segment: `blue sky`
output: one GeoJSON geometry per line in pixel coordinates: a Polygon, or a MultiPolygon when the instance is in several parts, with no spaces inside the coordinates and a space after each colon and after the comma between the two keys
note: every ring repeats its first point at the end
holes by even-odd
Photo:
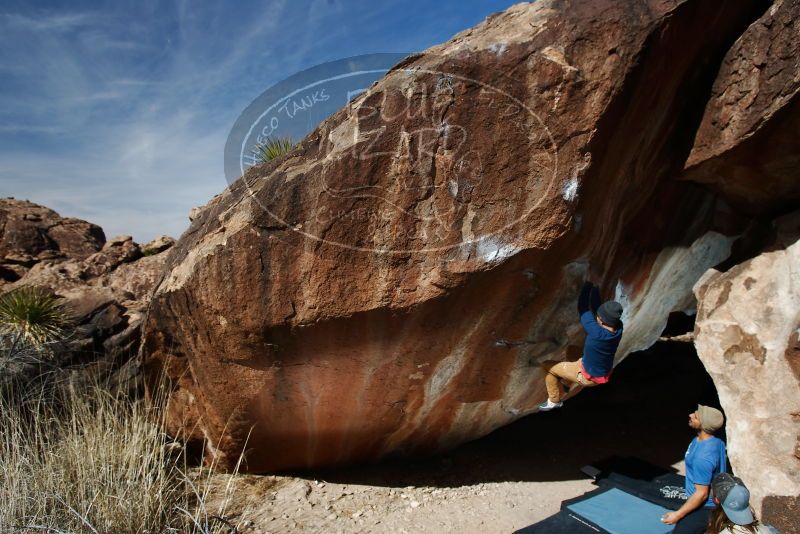
{"type": "Polygon", "coordinates": [[[0,195],[28,199],[56,210],[63,216],[79,217],[101,225],[108,236],[130,234],[140,243],[164,233],[177,237],[187,228],[189,208],[204,204],[227,185],[223,171],[223,152],[226,138],[238,115],[269,86],[301,70],[328,61],[366,53],[419,51],[441,42],[516,2],[489,0],[371,0],[271,0],[259,2],[195,2],[91,1],[38,2],[0,0],[0,195]]]}

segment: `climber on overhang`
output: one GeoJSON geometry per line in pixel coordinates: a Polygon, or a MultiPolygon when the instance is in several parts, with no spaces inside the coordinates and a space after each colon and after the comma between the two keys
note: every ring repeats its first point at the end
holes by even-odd
{"type": "Polygon", "coordinates": [[[578,311],[581,323],[587,334],[581,358],[574,362],[566,362],[547,361],[542,364],[542,368],[546,371],[545,380],[548,395],[548,399],[539,406],[539,411],[547,411],[563,406],[560,379],[576,384],[580,387],[590,387],[607,383],[613,370],[614,357],[623,333],[623,324],[621,320],[622,307],[617,301],[608,301],[600,305],[599,289],[588,281],[583,284],[578,301],[578,311]]]}

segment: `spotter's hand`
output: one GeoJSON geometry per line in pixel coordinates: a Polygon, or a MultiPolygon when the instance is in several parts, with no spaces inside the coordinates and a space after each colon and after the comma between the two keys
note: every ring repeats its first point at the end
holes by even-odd
{"type": "Polygon", "coordinates": [[[661,521],[666,524],[675,524],[681,519],[677,512],[670,512],[665,514],[661,516],[661,521]]]}

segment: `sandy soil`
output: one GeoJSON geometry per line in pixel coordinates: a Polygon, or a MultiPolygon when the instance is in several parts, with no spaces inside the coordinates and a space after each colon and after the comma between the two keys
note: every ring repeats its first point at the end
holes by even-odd
{"type": "Polygon", "coordinates": [[[299,532],[371,532],[424,533],[428,532],[509,533],[557,513],[563,500],[575,497],[596,487],[580,472],[581,467],[611,456],[634,456],[658,465],[682,469],[682,456],[692,435],[686,424],[688,414],[700,402],[714,404],[717,393],[692,351],[676,343],[658,345],[654,349],[630,358],[618,367],[611,385],[584,391],[560,409],[546,414],[533,414],[482,439],[467,444],[451,452],[427,458],[397,459],[372,465],[265,476],[245,475],[213,475],[208,503],[209,516],[218,515],[238,526],[239,532],[258,533],[299,532]],[[219,510],[228,494],[225,510],[219,510]]]}
{"type": "Polygon", "coordinates": [[[238,522],[240,532],[370,532],[425,533],[458,532],[477,533],[512,532],[557,512],[561,501],[588,491],[592,486],[588,480],[549,482],[492,482],[444,488],[432,486],[382,487],[370,485],[336,483],[287,477],[272,477],[260,478],[248,476],[235,479],[234,494],[238,496],[236,504],[228,509],[226,515],[238,522]]]}

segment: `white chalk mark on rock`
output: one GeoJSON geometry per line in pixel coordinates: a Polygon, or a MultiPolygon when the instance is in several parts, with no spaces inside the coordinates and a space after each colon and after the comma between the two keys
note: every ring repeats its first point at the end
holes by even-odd
{"type": "Polygon", "coordinates": [[[498,56],[502,55],[505,51],[507,48],[507,44],[503,42],[498,42],[500,43],[495,43],[491,44],[488,48],[491,52],[498,56]]]}
{"type": "Polygon", "coordinates": [[[493,238],[484,238],[477,242],[477,253],[483,261],[489,263],[503,260],[511,256],[519,250],[517,247],[512,244],[505,244],[493,238]]]}
{"type": "Polygon", "coordinates": [[[579,184],[577,176],[572,176],[567,182],[562,189],[562,195],[564,199],[568,202],[573,202],[577,197],[578,190],[579,184]]]}

